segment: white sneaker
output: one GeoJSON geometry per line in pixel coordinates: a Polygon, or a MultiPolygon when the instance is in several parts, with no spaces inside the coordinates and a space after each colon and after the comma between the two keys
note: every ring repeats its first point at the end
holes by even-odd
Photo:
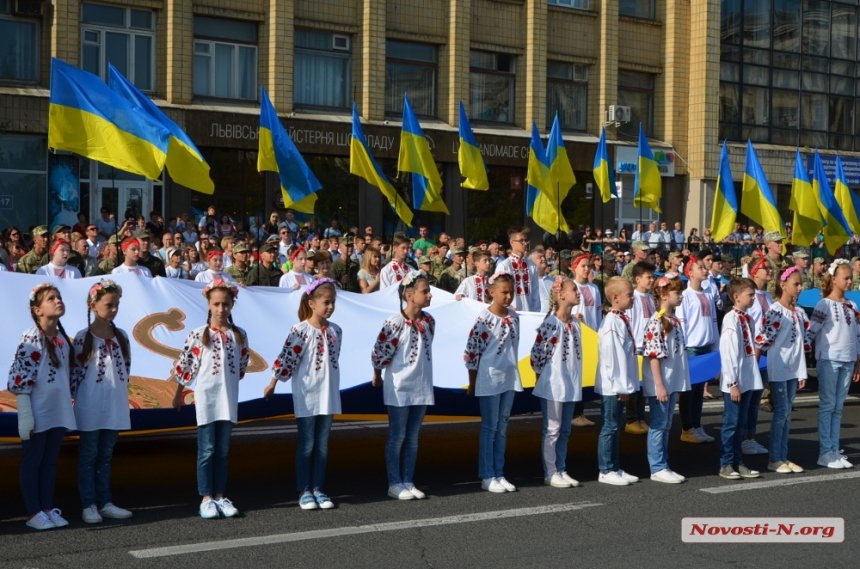
{"type": "Polygon", "coordinates": [[[106,503],[100,510],[101,517],[112,519],[128,519],[132,517],[132,512],[126,509],[118,507],[112,503],[106,503]]]}
{"type": "Polygon", "coordinates": [[[230,518],[236,516],[239,512],[238,510],[227,497],[223,497],[215,500],[216,505],[221,514],[226,518],[230,518]]]}
{"type": "Polygon", "coordinates": [[[507,481],[505,477],[498,477],[497,482],[508,492],[514,492],[517,490],[516,486],[511,483],[507,481]]]}
{"type": "Polygon", "coordinates": [[[768,454],[768,449],[763,446],[753,439],[747,439],[741,442],[741,448],[742,454],[749,455],[768,454]]]}
{"type": "Polygon", "coordinates": [[[818,465],[832,469],[844,469],[845,467],[841,460],[841,454],[830,452],[823,455],[820,455],[817,462],[818,465]]]}
{"type": "Polygon", "coordinates": [[[55,527],[59,528],[64,527],[69,525],[69,522],[61,516],[61,512],[58,508],[54,508],[47,513],[48,517],[55,527]]]}
{"type": "Polygon", "coordinates": [[[85,523],[90,524],[94,524],[101,523],[103,520],[102,516],[99,513],[98,509],[95,504],[85,508],[84,508],[82,512],[82,518],[85,523]]]}
{"type": "Polygon", "coordinates": [[[623,478],[621,476],[618,472],[611,471],[604,473],[600,473],[598,478],[598,482],[611,485],[618,486],[626,486],[631,484],[623,478]]]}
{"type": "Polygon", "coordinates": [[[410,484],[404,484],[404,486],[412,495],[416,499],[426,499],[426,494],[420,490],[415,487],[411,482],[410,484]]]}
{"type": "Polygon", "coordinates": [[[545,478],[545,483],[555,488],[569,488],[572,486],[560,473],[556,472],[552,476],[545,478]]]}
{"type": "Polygon", "coordinates": [[[578,487],[580,486],[580,482],[572,477],[565,471],[564,471],[560,473],[563,478],[569,483],[571,487],[578,487]]]}
{"type": "Polygon", "coordinates": [[[670,473],[677,478],[680,482],[684,482],[686,480],[685,476],[681,475],[675,471],[669,470],[670,473]]]}
{"type": "Polygon", "coordinates": [[[55,524],[51,521],[50,517],[44,512],[40,511],[25,523],[27,526],[38,531],[41,531],[56,528],[55,524]]]}
{"type": "Polygon", "coordinates": [[[662,470],[651,474],[650,478],[653,481],[670,484],[679,484],[684,481],[680,479],[670,470],[668,469],[664,469],[662,470]]]}
{"type": "Polygon", "coordinates": [[[483,480],[481,485],[482,489],[488,491],[492,493],[504,493],[508,491],[502,486],[496,478],[487,478],[483,480]]]}
{"type": "Polygon", "coordinates": [[[206,519],[216,519],[220,517],[219,511],[217,505],[215,501],[211,499],[206,499],[201,502],[199,509],[199,514],[201,518],[206,519]]]}
{"type": "Polygon", "coordinates": [[[402,484],[390,485],[388,491],[388,496],[395,499],[400,500],[411,500],[415,498],[413,494],[402,484]]]}
{"type": "Polygon", "coordinates": [[[627,473],[621,469],[616,472],[620,477],[630,484],[635,483],[639,481],[639,477],[627,473]]]}
{"type": "Polygon", "coordinates": [[[843,455],[840,455],[840,462],[842,463],[843,467],[844,468],[848,469],[849,468],[853,468],[854,465],[843,455]]]}
{"type": "Polygon", "coordinates": [[[705,431],[703,427],[699,426],[701,427],[696,428],[696,432],[702,440],[708,443],[715,441],[715,438],[711,436],[705,431]]]}

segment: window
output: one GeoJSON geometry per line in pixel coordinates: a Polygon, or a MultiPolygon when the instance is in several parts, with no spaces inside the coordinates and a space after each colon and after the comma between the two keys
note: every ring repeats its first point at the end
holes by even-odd
{"type": "Polygon", "coordinates": [[[508,123],[514,123],[515,81],[515,56],[508,54],[501,54],[477,51],[471,51],[470,56],[470,107],[472,111],[474,120],[508,123]]]}
{"type": "Polygon", "coordinates": [[[569,63],[549,61],[547,65],[547,124],[551,124],[557,111],[562,129],[579,130],[584,131],[587,127],[587,104],[588,66],[569,63]]]}
{"type": "Polygon", "coordinates": [[[635,137],[638,133],[640,121],[646,134],[654,137],[653,126],[654,76],[646,73],[618,70],[618,105],[629,106],[631,110],[631,122],[623,126],[618,130],[635,137]]]}
{"type": "Polygon", "coordinates": [[[3,215],[4,225],[16,225],[22,228],[31,227],[45,222],[47,198],[47,157],[46,138],[41,136],[0,134],[0,146],[3,150],[0,154],[0,211],[3,215]]]}
{"type": "Polygon", "coordinates": [[[139,88],[145,91],[154,91],[154,70],[155,18],[154,13],[148,10],[84,3],[82,7],[82,64],[84,69],[106,79],[108,63],[112,64],[139,88]]]}
{"type": "Polygon", "coordinates": [[[647,19],[655,19],[655,0],[620,0],[619,5],[619,14],[621,15],[647,19]]]}
{"type": "Polygon", "coordinates": [[[194,20],[194,48],[193,95],[198,96],[231,99],[257,100],[257,51],[258,31],[256,22],[249,22],[197,16],[194,20]]]}
{"type": "Polygon", "coordinates": [[[559,6],[587,10],[592,10],[592,0],[548,0],[548,4],[551,6],[559,6]]]}
{"type": "Polygon", "coordinates": [[[36,83],[39,78],[39,19],[23,19],[12,15],[12,0],[0,0],[0,81],[7,82],[19,82],[36,83]]]}
{"type": "Polygon", "coordinates": [[[388,40],[386,46],[385,112],[389,114],[401,114],[403,107],[403,94],[407,94],[416,114],[430,117],[435,116],[435,97],[437,66],[437,49],[435,45],[388,40]]]}
{"type": "Polygon", "coordinates": [[[346,108],[350,107],[351,85],[351,36],[319,31],[298,29],[295,33],[295,60],[294,105],[301,106],[339,108],[346,108]]]}

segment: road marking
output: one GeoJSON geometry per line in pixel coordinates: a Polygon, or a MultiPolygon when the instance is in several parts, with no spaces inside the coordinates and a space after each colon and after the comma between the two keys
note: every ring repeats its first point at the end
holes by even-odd
{"type": "Polygon", "coordinates": [[[372,533],[478,522],[573,511],[603,505],[602,503],[581,502],[485,512],[424,519],[325,529],[293,533],[206,542],[129,551],[130,555],[136,558],[155,558],[194,553],[286,543],[372,533]]]}
{"type": "Polygon", "coordinates": [[[775,480],[771,480],[756,482],[747,482],[736,485],[726,485],[699,489],[700,491],[712,494],[719,494],[752,490],[774,487],[796,485],[801,484],[834,481],[856,478],[860,477],[860,471],[845,473],[837,473],[798,477],[792,476],[775,480]]]}

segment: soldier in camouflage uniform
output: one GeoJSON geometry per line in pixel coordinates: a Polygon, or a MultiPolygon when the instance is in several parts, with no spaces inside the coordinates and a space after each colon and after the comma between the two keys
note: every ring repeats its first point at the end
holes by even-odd
{"type": "MultiPolygon", "coordinates": [[[[67,264],[78,269],[81,275],[84,276],[86,271],[86,263],[82,256],[76,251],[72,249],[72,231],[70,227],[66,225],[59,225],[54,228],[51,244],[58,239],[63,239],[69,244],[70,250],[67,264]]],[[[51,260],[50,254],[46,251],[41,258],[41,266],[48,264],[51,260]]]]}
{"type": "Polygon", "coordinates": [[[464,262],[467,252],[462,249],[458,249],[453,252],[451,265],[442,272],[438,280],[438,287],[453,294],[457,289],[464,278],[466,278],[464,262]]]}
{"type": "Polygon", "coordinates": [[[626,264],[622,271],[621,276],[627,279],[635,286],[635,281],[632,276],[632,270],[634,265],[639,262],[648,260],[648,252],[650,251],[650,247],[648,243],[644,241],[634,241],[631,245],[631,249],[633,256],[632,260],[626,264]]]}
{"type": "Polygon", "coordinates": [[[616,256],[614,252],[611,251],[603,253],[602,257],[603,263],[600,272],[596,275],[592,281],[597,287],[603,300],[603,306],[604,312],[608,312],[611,308],[611,304],[610,300],[605,293],[605,283],[611,278],[617,276],[616,256]]]}
{"type": "Polygon", "coordinates": [[[119,247],[122,240],[121,236],[117,234],[112,234],[102,249],[101,254],[102,260],[95,271],[95,275],[109,275],[120,264],[119,257],[119,247]]]}
{"type": "Polygon", "coordinates": [[[232,250],[233,258],[233,264],[223,271],[238,283],[242,285],[246,285],[251,268],[249,264],[250,251],[246,244],[241,241],[234,245],[232,250]]]}
{"type": "Polygon", "coordinates": [[[360,292],[357,275],[360,268],[360,263],[353,258],[354,237],[348,234],[341,237],[339,241],[340,251],[340,257],[332,263],[331,270],[332,277],[339,283],[342,289],[351,292],[360,292]]]}
{"type": "Polygon", "coordinates": [[[559,264],[557,269],[550,272],[549,276],[553,277],[562,276],[573,279],[573,274],[570,268],[570,264],[572,257],[572,252],[568,249],[564,249],[559,252],[559,264]]]}
{"type": "Polygon", "coordinates": [[[134,237],[140,242],[140,255],[138,264],[148,269],[153,277],[159,276],[166,277],[164,263],[158,256],[151,254],[151,234],[146,230],[139,230],[134,233],[134,237]]]}
{"type": "Polygon", "coordinates": [[[765,246],[765,259],[772,271],[773,276],[767,287],[768,292],[776,298],[776,287],[779,277],[789,264],[782,255],[782,248],[783,236],[777,231],[768,231],[764,233],[763,239],[765,246]]]}
{"type": "Polygon", "coordinates": [[[854,291],[858,290],[858,286],[860,286],[860,257],[854,257],[850,258],[849,265],[852,271],[852,282],[850,290],[854,291]]]}
{"type": "Polygon", "coordinates": [[[419,269],[425,272],[427,275],[428,284],[431,286],[438,287],[438,282],[436,278],[431,274],[432,262],[430,258],[426,255],[419,258],[418,261],[419,269]]]}
{"type": "Polygon", "coordinates": [[[827,272],[828,265],[823,257],[815,257],[813,260],[812,269],[810,273],[811,288],[820,288],[823,276],[827,272]]]}
{"type": "Polygon", "coordinates": [[[42,257],[48,252],[48,230],[47,226],[41,225],[34,228],[32,232],[33,240],[33,248],[18,260],[16,272],[34,274],[38,268],[47,263],[42,263],[42,257]]]}
{"type": "Polygon", "coordinates": [[[799,270],[801,274],[801,278],[804,289],[812,288],[810,273],[811,272],[809,267],[810,259],[809,253],[806,249],[798,248],[792,254],[793,263],[799,270]]]}
{"type": "Polygon", "coordinates": [[[278,287],[282,272],[275,261],[278,255],[278,247],[277,243],[271,243],[267,242],[260,247],[260,261],[252,266],[247,276],[246,284],[249,286],[267,286],[278,287]]]}

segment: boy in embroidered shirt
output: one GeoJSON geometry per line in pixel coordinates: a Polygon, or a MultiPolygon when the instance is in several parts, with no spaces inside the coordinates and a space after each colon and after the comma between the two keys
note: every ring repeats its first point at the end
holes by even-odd
{"type": "MultiPolygon", "coordinates": [[[[635,284],[633,292],[633,301],[631,307],[625,311],[631,327],[635,344],[635,355],[643,355],[644,331],[646,323],[656,311],[655,301],[650,293],[653,282],[656,267],[645,260],[634,264],[631,275],[635,284]]],[[[629,395],[626,404],[626,420],[625,433],[645,435],[649,430],[645,419],[645,397],[637,391],[629,395]]]]}
{"type": "Polygon", "coordinates": [[[512,254],[497,264],[495,274],[506,273],[513,275],[515,283],[515,294],[512,306],[517,311],[536,311],[540,309],[540,304],[537,269],[532,261],[527,258],[529,247],[528,230],[519,226],[509,227],[508,234],[512,254]]]}
{"type": "Polygon", "coordinates": [[[724,318],[719,347],[721,367],[721,389],[724,401],[724,411],[721,434],[721,451],[719,477],[734,480],[759,477],[759,472],[743,465],[741,447],[750,404],[755,390],[763,389],[755,353],[754,338],[754,326],[746,312],[752,305],[755,299],[755,283],[749,279],[735,277],[729,284],[727,291],[734,305],[724,318]]]}
{"type": "Polygon", "coordinates": [[[470,298],[477,301],[486,303],[488,286],[487,279],[491,264],[490,256],[488,252],[480,249],[470,254],[475,268],[475,274],[464,279],[460,284],[455,293],[455,299],[459,301],[465,298],[470,298]]]}
{"type": "Polygon", "coordinates": [[[410,249],[410,243],[406,236],[395,234],[392,241],[392,260],[383,267],[380,272],[380,290],[393,284],[397,284],[410,272],[411,268],[406,262],[406,257],[410,249]]]}

